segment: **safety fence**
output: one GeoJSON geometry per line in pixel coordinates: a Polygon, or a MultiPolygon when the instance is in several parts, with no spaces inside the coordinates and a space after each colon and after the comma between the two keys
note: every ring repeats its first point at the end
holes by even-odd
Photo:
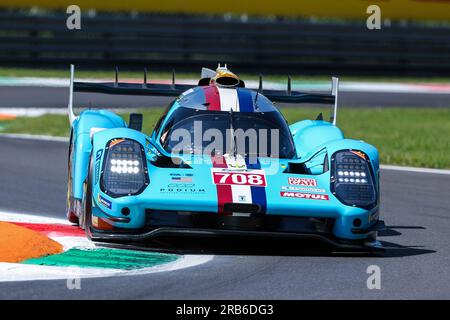
{"type": "Polygon", "coordinates": [[[365,23],[320,23],[303,20],[249,19],[227,18],[223,16],[126,14],[110,14],[82,15],[81,30],[68,30],[66,24],[67,14],[32,15],[0,10],[0,65],[60,66],[74,63],[96,67],[108,67],[116,65],[124,65],[131,68],[145,66],[157,69],[175,68],[192,71],[201,66],[214,66],[219,62],[226,63],[241,70],[256,72],[318,74],[326,73],[388,75],[450,75],[450,28],[399,24],[383,26],[381,30],[368,30],[365,23]]]}

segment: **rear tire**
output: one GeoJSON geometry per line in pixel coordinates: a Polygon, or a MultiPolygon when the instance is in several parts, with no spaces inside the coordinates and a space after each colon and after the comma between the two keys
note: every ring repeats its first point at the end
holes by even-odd
{"type": "Polygon", "coordinates": [[[89,162],[88,171],[88,175],[83,185],[83,199],[81,208],[80,223],[80,227],[88,234],[92,219],[92,188],[91,169],[92,155],[89,162]]]}

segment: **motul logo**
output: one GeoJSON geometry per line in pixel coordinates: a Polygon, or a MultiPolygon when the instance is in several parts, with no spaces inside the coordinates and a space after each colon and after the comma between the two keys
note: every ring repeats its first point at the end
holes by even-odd
{"type": "Polygon", "coordinates": [[[311,186],[317,186],[317,182],[315,179],[309,178],[304,178],[288,177],[288,183],[291,185],[311,186]]]}
{"type": "Polygon", "coordinates": [[[325,194],[312,194],[308,193],[292,192],[283,192],[283,191],[279,194],[283,197],[298,198],[305,199],[324,200],[329,200],[329,196],[325,194]]]}

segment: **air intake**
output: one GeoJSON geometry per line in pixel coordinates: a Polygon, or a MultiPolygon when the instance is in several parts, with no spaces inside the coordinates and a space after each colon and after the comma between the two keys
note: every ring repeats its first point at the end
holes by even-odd
{"type": "Polygon", "coordinates": [[[224,211],[229,212],[235,212],[244,213],[257,214],[261,212],[261,208],[259,205],[253,204],[233,203],[225,203],[224,206],[224,211]]]}

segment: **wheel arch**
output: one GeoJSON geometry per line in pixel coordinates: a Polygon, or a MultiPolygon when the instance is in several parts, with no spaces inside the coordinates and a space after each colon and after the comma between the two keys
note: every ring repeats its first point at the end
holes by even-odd
{"type": "Polygon", "coordinates": [[[72,163],[72,167],[70,168],[72,177],[71,186],[73,199],[81,200],[83,197],[83,184],[87,178],[90,158],[92,151],[92,136],[97,132],[108,129],[119,128],[126,128],[126,123],[122,118],[114,113],[106,110],[85,110],[76,118],[72,126],[72,142],[73,146],[72,163]]]}

